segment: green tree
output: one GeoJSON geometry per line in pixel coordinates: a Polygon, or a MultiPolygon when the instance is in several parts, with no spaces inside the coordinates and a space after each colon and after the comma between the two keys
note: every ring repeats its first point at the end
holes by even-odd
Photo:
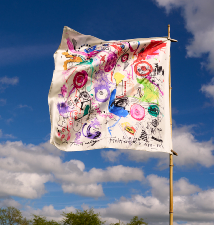
{"type": "Polygon", "coordinates": [[[62,223],[63,221],[63,225],[101,225],[105,223],[105,221],[101,221],[99,217],[99,214],[95,214],[93,209],[88,210],[80,211],[82,210],[76,210],[76,213],[71,213],[73,212],[67,213],[63,213],[62,215],[66,218],[63,218],[62,223]]]}
{"type": "Polygon", "coordinates": [[[144,222],[143,223],[144,219],[140,218],[139,220],[138,216],[134,216],[131,220],[129,224],[128,222],[127,225],[140,225],[145,224],[143,225],[148,225],[148,223],[144,222]]]}
{"type": "Polygon", "coordinates": [[[59,225],[61,224],[53,220],[49,221],[47,221],[46,217],[42,216],[33,215],[34,217],[31,224],[34,225],[59,225]]]}
{"type": "Polygon", "coordinates": [[[31,222],[24,218],[23,217],[21,211],[17,209],[14,207],[8,207],[6,208],[0,208],[0,224],[3,225],[27,225],[31,222]]]}

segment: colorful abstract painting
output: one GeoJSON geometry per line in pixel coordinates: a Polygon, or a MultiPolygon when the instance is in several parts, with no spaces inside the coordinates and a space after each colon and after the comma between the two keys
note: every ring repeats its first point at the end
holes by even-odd
{"type": "Polygon", "coordinates": [[[170,41],[166,38],[145,38],[115,41],[105,41],[89,35],[83,35],[65,26],[63,31],[62,40],[59,48],[54,55],[55,64],[55,68],[48,98],[50,111],[51,125],[51,137],[50,142],[58,148],[65,151],[78,151],[102,148],[114,148],[140,150],[171,153],[172,146],[169,113],[169,67],[170,41]]]}

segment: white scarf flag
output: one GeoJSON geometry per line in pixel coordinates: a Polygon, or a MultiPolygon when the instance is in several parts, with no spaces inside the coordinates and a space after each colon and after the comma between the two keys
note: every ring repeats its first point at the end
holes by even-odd
{"type": "Polygon", "coordinates": [[[60,46],[54,55],[55,64],[55,68],[48,98],[51,122],[51,135],[50,142],[61,150],[68,151],[79,151],[104,148],[110,148],[140,150],[144,150],[154,152],[166,152],[171,154],[172,144],[171,135],[169,105],[169,71],[170,41],[166,37],[144,38],[115,41],[105,41],[89,35],[83,35],[67,27],[64,27],[62,38],[60,46]]]}

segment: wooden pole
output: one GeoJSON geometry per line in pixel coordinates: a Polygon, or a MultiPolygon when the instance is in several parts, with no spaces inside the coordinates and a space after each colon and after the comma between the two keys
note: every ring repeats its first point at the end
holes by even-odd
{"type": "MultiPolygon", "coordinates": [[[[173,225],[173,154],[170,154],[169,157],[169,225],[173,225]]],[[[171,69],[170,60],[171,56],[170,55],[169,62],[169,101],[170,115],[170,119],[171,135],[171,139],[172,137],[172,120],[171,103],[171,73],[171,69]]],[[[170,40],[170,25],[168,25],[168,37],[170,40]]]]}

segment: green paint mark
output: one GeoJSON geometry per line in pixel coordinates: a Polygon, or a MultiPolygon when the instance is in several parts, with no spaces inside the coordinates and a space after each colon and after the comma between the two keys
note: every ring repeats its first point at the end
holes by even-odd
{"type": "Polygon", "coordinates": [[[84,115],[83,116],[87,115],[89,110],[89,105],[87,105],[84,111],[84,115]]]}
{"type": "Polygon", "coordinates": [[[157,117],[158,116],[160,111],[158,106],[156,105],[150,105],[148,109],[149,114],[155,117],[157,117]]]}
{"type": "Polygon", "coordinates": [[[147,79],[145,78],[141,79],[137,78],[137,82],[143,85],[143,87],[144,95],[139,99],[143,102],[154,103],[159,104],[159,89],[147,79]]]}
{"type": "Polygon", "coordinates": [[[93,94],[90,95],[93,96],[93,94]]]}

